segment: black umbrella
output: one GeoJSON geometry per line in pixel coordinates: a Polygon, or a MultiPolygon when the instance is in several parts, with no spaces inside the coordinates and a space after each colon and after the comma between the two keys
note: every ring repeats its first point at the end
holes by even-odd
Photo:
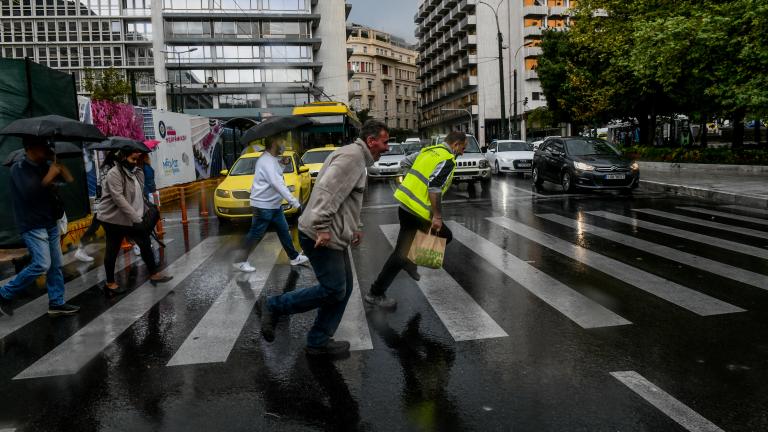
{"type": "MultiPolygon", "coordinates": [[[[55,142],[55,152],[57,156],[78,155],[82,155],[82,149],[76,145],[70,142],[55,142]]],[[[2,165],[9,167],[18,161],[24,159],[25,155],[25,149],[19,149],[9,153],[2,165]]]]}
{"type": "Polygon", "coordinates": [[[16,120],[6,126],[0,133],[0,135],[9,135],[23,138],[32,137],[48,138],[57,141],[100,141],[106,138],[95,126],[86,124],[66,117],[55,115],[49,115],[47,116],[35,117],[16,120]]]}
{"type": "Polygon", "coordinates": [[[291,115],[291,116],[270,117],[257,125],[247,130],[241,139],[241,143],[248,144],[253,141],[280,134],[305,126],[313,124],[313,121],[307,117],[291,115]]]}
{"type": "Polygon", "coordinates": [[[143,142],[128,138],[112,136],[105,140],[88,146],[87,149],[91,151],[94,150],[100,150],[105,151],[125,149],[134,149],[146,153],[152,152],[143,142]]]}

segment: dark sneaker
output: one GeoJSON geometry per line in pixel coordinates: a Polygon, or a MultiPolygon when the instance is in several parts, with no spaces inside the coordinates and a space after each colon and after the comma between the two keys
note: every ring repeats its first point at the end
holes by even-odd
{"type": "Polygon", "coordinates": [[[56,306],[49,306],[48,313],[50,316],[54,316],[71,315],[79,312],[80,308],[81,307],[73,305],[66,303],[56,306]]]}
{"type": "Polygon", "coordinates": [[[13,302],[13,300],[11,300],[7,299],[0,295],[0,312],[2,312],[2,314],[8,315],[10,316],[14,314],[14,311],[12,306],[13,302]]]}
{"type": "Polygon", "coordinates": [[[310,356],[330,356],[334,357],[349,354],[350,343],[346,341],[335,341],[334,339],[330,339],[326,345],[319,347],[306,346],[305,349],[306,354],[310,356]]]}
{"type": "Polygon", "coordinates": [[[273,342],[275,338],[274,327],[274,320],[273,313],[269,310],[268,306],[266,293],[262,293],[262,294],[257,302],[257,313],[260,318],[261,326],[261,333],[263,338],[268,342],[273,342]]]}
{"type": "Polygon", "coordinates": [[[364,298],[369,305],[385,309],[393,310],[397,307],[397,303],[395,299],[388,298],[384,295],[380,296],[370,294],[366,294],[364,298]]]}
{"type": "Polygon", "coordinates": [[[163,276],[156,279],[150,279],[150,283],[154,286],[156,286],[160,284],[166,283],[173,279],[173,276],[163,276]]]}

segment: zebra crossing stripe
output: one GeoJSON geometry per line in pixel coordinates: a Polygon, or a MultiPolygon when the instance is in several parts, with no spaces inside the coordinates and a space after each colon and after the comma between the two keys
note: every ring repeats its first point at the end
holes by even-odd
{"type": "Polygon", "coordinates": [[[167,364],[169,366],[226,362],[241,332],[252,312],[254,306],[265,285],[282,249],[275,233],[269,232],[252,252],[248,259],[256,269],[253,273],[246,273],[244,278],[238,278],[242,273],[236,274],[186,339],[167,364]],[[246,284],[249,288],[240,288],[246,284]]]}
{"type": "Polygon", "coordinates": [[[352,293],[349,300],[341,322],[334,336],[336,339],[346,341],[350,343],[350,350],[354,351],[369,350],[373,349],[372,340],[363,304],[362,296],[355,265],[351,252],[348,252],[352,269],[354,284],[352,293]]]}
{"type": "Polygon", "coordinates": [[[657,297],[702,316],[744,312],[742,309],[675,283],[590,250],[537,230],[522,223],[503,217],[495,217],[488,220],[528,239],[593,268],[619,280],[623,281],[657,297]]]}
{"type": "Polygon", "coordinates": [[[768,216],[768,210],[766,209],[761,209],[738,205],[723,205],[725,206],[720,206],[721,208],[725,208],[758,214],[766,216],[768,216]]]}
{"type": "Polygon", "coordinates": [[[446,223],[453,232],[453,237],[540,299],[579,325],[584,328],[592,328],[628,325],[632,323],[572,289],[484,238],[455,222],[451,221],[446,223]]]}
{"type": "Polygon", "coordinates": [[[703,214],[727,218],[755,224],[764,225],[768,226],[768,220],[760,218],[757,218],[739,215],[733,213],[729,213],[717,211],[696,207],[679,206],[676,208],[688,211],[703,214]]]}
{"type": "Polygon", "coordinates": [[[169,282],[155,287],[148,281],[133,291],[108,310],[96,318],[14,378],[14,380],[66,375],[77,373],[83,366],[97,356],[121,334],[139,319],[156,304],[180,284],[206,260],[217,251],[222,244],[231,237],[208,237],[165,269],[166,273],[175,277],[169,282]]]}
{"type": "Polygon", "coordinates": [[[657,255],[670,260],[711,273],[735,280],[761,289],[768,290],[768,276],[732,266],[647,241],[591,225],[555,214],[538,214],[538,216],[556,223],[570,227],[577,231],[589,233],[624,245],[657,255]]]}
{"type": "MultiPolygon", "coordinates": [[[[48,298],[47,294],[43,294],[35,299],[13,310],[15,315],[9,316],[5,315],[0,317],[0,339],[5,337],[38,318],[46,314],[48,309],[48,298]]],[[[68,301],[99,283],[105,280],[106,276],[104,266],[101,265],[70,281],[65,284],[65,300],[68,301]]],[[[133,264],[138,268],[144,265],[143,261],[138,257],[132,257],[133,251],[127,251],[120,256],[116,262],[115,272],[121,271],[133,264]]],[[[165,243],[170,244],[174,239],[168,239],[165,243]]]]}
{"type": "Polygon", "coordinates": [[[691,224],[713,228],[759,238],[764,239],[768,239],[768,232],[746,228],[700,219],[652,209],[632,209],[636,212],[661,217],[691,224]]]}
{"type": "MultiPolygon", "coordinates": [[[[75,251],[63,255],[62,262],[62,267],[70,264],[78,260],[75,257],[75,251]]],[[[97,245],[92,245],[86,246],[86,251],[90,254],[97,252],[104,248],[104,244],[97,245]]],[[[0,281],[0,286],[3,286],[9,282],[14,279],[15,275],[4,279],[0,281]]]]}
{"type": "Polygon", "coordinates": [[[14,432],[17,430],[14,428],[2,428],[4,429],[0,429],[0,432],[14,432]]]}
{"type": "Polygon", "coordinates": [[[698,242],[739,253],[745,254],[768,260],[768,249],[756,247],[719,238],[696,233],[650,222],[603,211],[589,211],[585,213],[633,226],[663,233],[668,235],[698,242]]]}
{"type": "MultiPolygon", "coordinates": [[[[444,269],[434,269],[420,268],[421,280],[417,283],[420,289],[454,340],[461,341],[503,337],[509,336],[444,269]]],[[[394,247],[398,235],[399,225],[381,225],[380,227],[390,244],[394,247]]]]}
{"type": "Polygon", "coordinates": [[[622,371],[609,373],[635,393],[687,430],[693,432],[724,432],[723,430],[693,410],[689,407],[658,387],[638,373],[634,371],[622,371]]]}

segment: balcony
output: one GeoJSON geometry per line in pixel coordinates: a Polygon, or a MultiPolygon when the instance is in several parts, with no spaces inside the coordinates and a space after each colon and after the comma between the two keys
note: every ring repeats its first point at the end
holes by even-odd
{"type": "Polygon", "coordinates": [[[524,72],[524,76],[526,80],[538,80],[538,74],[536,70],[527,70],[524,72]]]}
{"type": "Polygon", "coordinates": [[[542,28],[537,26],[531,26],[527,27],[524,27],[523,32],[523,37],[538,36],[542,36],[542,28]]]}
{"type": "Polygon", "coordinates": [[[535,47],[526,47],[523,49],[523,53],[524,57],[533,57],[538,56],[542,54],[542,49],[541,47],[537,47],[533,46],[535,47]]]}
{"type": "Polygon", "coordinates": [[[459,9],[463,11],[467,11],[476,7],[477,3],[478,0],[461,0],[459,4],[459,9]]]}
{"type": "Polygon", "coordinates": [[[527,5],[523,7],[523,16],[527,17],[540,16],[544,16],[548,15],[548,6],[527,6],[527,5]]]}
{"type": "Polygon", "coordinates": [[[564,6],[554,6],[550,8],[549,15],[556,16],[567,16],[568,14],[568,8],[564,6]]]}
{"type": "Polygon", "coordinates": [[[469,55],[467,59],[469,64],[474,64],[474,65],[478,64],[478,59],[477,55],[469,55]]]}

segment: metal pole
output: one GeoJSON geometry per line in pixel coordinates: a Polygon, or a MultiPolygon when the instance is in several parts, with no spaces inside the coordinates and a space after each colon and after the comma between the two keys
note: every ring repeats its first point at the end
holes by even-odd
{"type": "Polygon", "coordinates": [[[513,71],[514,92],[513,101],[513,108],[514,128],[515,136],[512,138],[516,139],[518,138],[517,133],[520,128],[518,121],[518,111],[517,106],[518,94],[517,71],[516,66],[513,71]]]}
{"type": "Polygon", "coordinates": [[[180,53],[177,53],[178,65],[178,83],[179,87],[180,103],[180,111],[178,112],[184,113],[184,106],[183,91],[183,87],[181,81],[181,70],[180,53]]]}
{"type": "Polygon", "coordinates": [[[507,127],[505,92],[505,88],[503,66],[503,38],[498,21],[498,15],[496,15],[497,26],[498,32],[497,36],[498,40],[499,74],[500,84],[500,89],[501,121],[501,138],[508,138],[507,127]]]}

